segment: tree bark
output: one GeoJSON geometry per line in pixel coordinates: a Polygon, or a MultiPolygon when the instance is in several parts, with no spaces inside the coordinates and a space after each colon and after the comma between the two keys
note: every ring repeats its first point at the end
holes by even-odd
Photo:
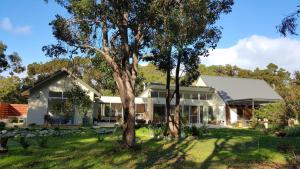
{"type": "Polygon", "coordinates": [[[165,128],[164,135],[167,135],[169,130],[170,130],[169,128],[170,124],[169,124],[171,119],[170,112],[171,105],[170,107],[171,95],[170,86],[171,76],[170,74],[171,70],[169,70],[171,69],[167,70],[166,75],[167,73],[166,82],[166,105],[165,120],[166,127],[165,128]]]}
{"type": "Polygon", "coordinates": [[[135,100],[134,89],[131,84],[131,78],[125,74],[121,76],[116,73],[113,74],[116,81],[122,103],[123,109],[123,116],[124,114],[122,127],[123,129],[123,140],[124,144],[128,147],[134,147],[135,143],[135,100]]]}
{"type": "Polygon", "coordinates": [[[181,132],[180,115],[180,84],[179,79],[180,81],[180,74],[179,76],[180,70],[181,56],[181,52],[179,51],[177,62],[175,73],[175,96],[176,94],[175,108],[174,121],[173,128],[173,132],[172,132],[174,137],[180,137],[181,132]]]}

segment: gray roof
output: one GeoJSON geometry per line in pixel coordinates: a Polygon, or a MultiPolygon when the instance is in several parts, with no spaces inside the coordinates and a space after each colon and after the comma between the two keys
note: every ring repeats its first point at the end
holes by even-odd
{"type": "Polygon", "coordinates": [[[208,86],[215,88],[224,101],[236,100],[251,99],[277,100],[282,100],[282,97],[272,88],[263,80],[256,79],[240,78],[228,77],[216,76],[212,76],[202,75],[201,77],[205,84],[208,86]]]}

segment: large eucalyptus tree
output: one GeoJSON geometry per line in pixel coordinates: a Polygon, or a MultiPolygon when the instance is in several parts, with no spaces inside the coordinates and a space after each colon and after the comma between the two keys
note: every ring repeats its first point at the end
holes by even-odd
{"type": "Polygon", "coordinates": [[[199,76],[198,67],[200,61],[200,57],[207,57],[210,49],[214,49],[221,36],[220,27],[216,26],[216,21],[220,18],[221,14],[226,14],[230,12],[233,4],[233,0],[157,0],[156,3],[162,5],[158,13],[157,19],[160,19],[160,31],[156,31],[152,42],[154,47],[157,47],[153,51],[153,57],[148,59],[156,64],[159,68],[167,73],[166,87],[167,91],[166,97],[167,117],[167,124],[170,134],[176,137],[180,136],[180,85],[188,85],[199,76]],[[173,95],[170,91],[170,76],[172,69],[175,69],[175,92],[173,95]],[[175,114],[171,115],[170,112],[170,100],[175,96],[176,101],[175,114]],[[180,82],[180,77],[184,74],[185,78],[180,82]]]}
{"type": "Polygon", "coordinates": [[[123,138],[124,143],[129,147],[135,146],[135,108],[134,95],[138,66],[139,61],[144,49],[148,46],[149,36],[152,31],[151,26],[154,16],[150,14],[149,7],[151,4],[151,0],[141,0],[137,1],[133,0],[55,0],[58,4],[65,8],[68,13],[67,18],[56,14],[56,18],[50,23],[53,29],[53,34],[59,42],[42,48],[48,56],[57,57],[60,55],[77,55],[81,54],[98,57],[102,57],[112,70],[114,79],[116,83],[122,103],[124,111],[123,138]]]}

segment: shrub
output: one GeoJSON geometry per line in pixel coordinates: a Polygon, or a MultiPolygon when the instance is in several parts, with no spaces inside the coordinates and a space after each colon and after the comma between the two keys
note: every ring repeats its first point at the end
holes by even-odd
{"type": "Polygon", "coordinates": [[[21,146],[25,149],[27,149],[30,145],[29,141],[24,137],[20,137],[20,138],[19,142],[21,146]]]}
{"type": "Polygon", "coordinates": [[[194,125],[192,127],[188,127],[184,128],[184,132],[188,134],[189,135],[191,135],[197,137],[202,137],[206,134],[209,133],[208,127],[205,125],[202,126],[198,128],[194,125]]]}
{"type": "Polygon", "coordinates": [[[289,137],[300,137],[300,126],[292,126],[294,127],[289,127],[284,130],[286,132],[286,136],[289,137]]]}
{"type": "Polygon", "coordinates": [[[198,128],[194,125],[190,128],[190,132],[192,136],[198,136],[199,135],[198,128]]]}
{"type": "Polygon", "coordinates": [[[4,122],[0,122],[0,130],[4,130],[6,125],[6,123],[4,122]]]}
{"type": "Polygon", "coordinates": [[[28,125],[28,127],[32,127],[32,128],[37,126],[36,123],[32,123],[28,125]]]}
{"type": "Polygon", "coordinates": [[[277,149],[281,152],[285,153],[294,152],[296,150],[295,146],[287,143],[280,143],[277,145],[277,149]]]}
{"type": "Polygon", "coordinates": [[[48,139],[45,137],[39,137],[37,140],[38,145],[42,148],[46,148],[47,147],[48,139]]]}

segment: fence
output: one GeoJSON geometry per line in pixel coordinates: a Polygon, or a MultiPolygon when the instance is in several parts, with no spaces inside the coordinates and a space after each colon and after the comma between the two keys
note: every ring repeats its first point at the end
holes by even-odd
{"type": "Polygon", "coordinates": [[[14,104],[0,103],[0,119],[6,119],[11,116],[26,116],[28,111],[28,105],[26,104],[14,104]]]}

